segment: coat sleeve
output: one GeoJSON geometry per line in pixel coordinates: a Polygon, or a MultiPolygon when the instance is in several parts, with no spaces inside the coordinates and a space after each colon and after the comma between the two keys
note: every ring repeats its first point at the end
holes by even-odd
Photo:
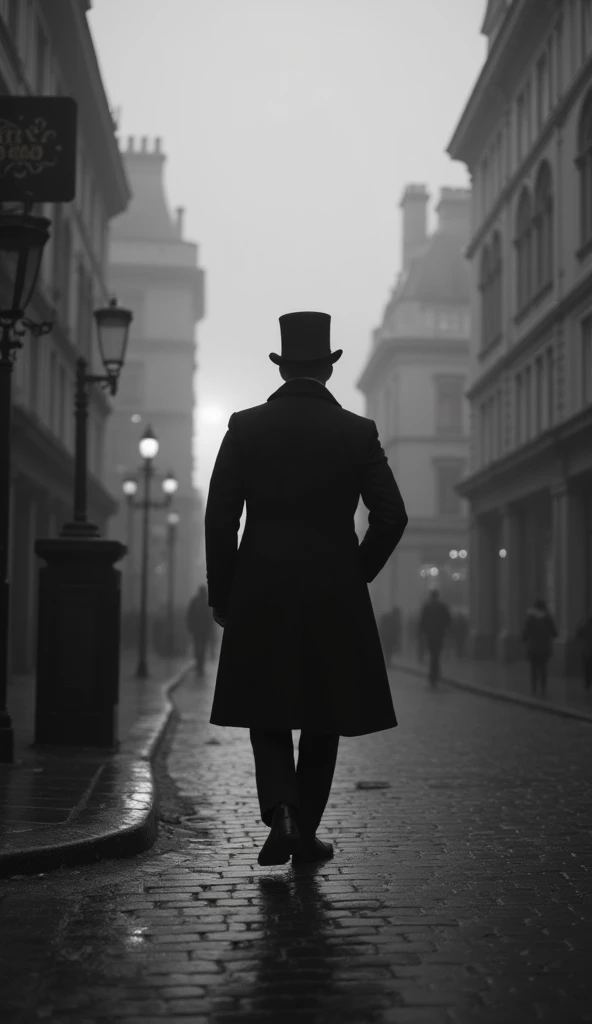
{"type": "Polygon", "coordinates": [[[241,465],[236,434],[236,423],[234,412],[229,419],[227,432],[221,444],[211,477],[205,514],[205,539],[206,569],[209,605],[222,613],[226,613],[236,562],[238,547],[238,534],[245,498],[241,465]]]}
{"type": "Polygon", "coordinates": [[[361,498],[368,511],[368,528],[359,548],[366,582],[371,583],[386,563],[399,542],[407,525],[408,519],[403,500],[384,451],[380,443],[375,423],[371,421],[370,437],[362,470],[361,498]]]}

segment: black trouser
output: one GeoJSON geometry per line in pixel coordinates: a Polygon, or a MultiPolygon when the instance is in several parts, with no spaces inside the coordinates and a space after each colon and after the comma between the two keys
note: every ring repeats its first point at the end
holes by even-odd
{"type": "Polygon", "coordinates": [[[436,683],[440,677],[440,659],[442,647],[442,642],[428,642],[429,658],[429,679],[431,683],[436,683]]]}
{"type": "Polygon", "coordinates": [[[592,688],[592,655],[587,655],[582,658],[583,671],[584,681],[586,689],[592,688]]]}
{"type": "Polygon", "coordinates": [[[264,730],[251,728],[250,735],[255,761],[256,780],[261,818],[266,825],[271,826],[273,810],[277,803],[284,801],[293,805],[297,810],[297,820],[303,837],[314,837],[327,803],[331,789],[339,744],[339,734],[314,734],[302,729],[298,749],[298,764],[295,768],[292,730],[264,730]]]}
{"type": "Polygon", "coordinates": [[[533,693],[536,693],[538,681],[540,681],[542,693],[546,692],[547,676],[547,657],[543,655],[531,655],[529,659],[530,665],[530,672],[531,686],[533,693]]]}

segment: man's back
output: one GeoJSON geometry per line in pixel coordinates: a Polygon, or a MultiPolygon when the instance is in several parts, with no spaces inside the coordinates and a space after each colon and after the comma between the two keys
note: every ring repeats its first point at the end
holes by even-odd
{"type": "Polygon", "coordinates": [[[320,381],[290,380],[261,405],[233,414],[213,471],[205,514],[209,601],[226,619],[212,723],[282,722],[288,728],[300,728],[303,721],[325,731],[353,735],[383,727],[392,717],[388,680],[366,583],[378,575],[408,523],[404,504],[372,421],[344,410],[320,381]],[[369,511],[369,528],[359,545],[353,519],[361,496],[369,511]],[[237,532],[245,502],[248,509],[245,530],[237,553],[237,532]],[[255,701],[253,684],[245,686],[245,679],[257,680],[255,701]]]}

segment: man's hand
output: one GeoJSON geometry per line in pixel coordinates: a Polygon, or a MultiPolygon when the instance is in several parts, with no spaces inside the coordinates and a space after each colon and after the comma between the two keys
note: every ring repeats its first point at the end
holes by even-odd
{"type": "Polygon", "coordinates": [[[214,608],[213,611],[213,618],[217,624],[224,628],[226,623],[226,617],[222,615],[222,614],[218,609],[214,608]]]}

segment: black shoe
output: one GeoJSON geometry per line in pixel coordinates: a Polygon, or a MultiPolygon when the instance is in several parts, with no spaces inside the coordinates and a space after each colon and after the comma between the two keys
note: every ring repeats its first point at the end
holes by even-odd
{"type": "Polygon", "coordinates": [[[311,863],[326,860],[332,858],[334,854],[333,845],[315,837],[311,840],[303,841],[300,852],[295,852],[292,856],[292,860],[294,864],[305,863],[311,863]]]}
{"type": "Polygon", "coordinates": [[[258,856],[258,863],[265,866],[288,863],[290,855],[300,851],[301,845],[300,834],[294,813],[295,809],[289,804],[281,801],[274,809],[270,833],[258,856]]]}

